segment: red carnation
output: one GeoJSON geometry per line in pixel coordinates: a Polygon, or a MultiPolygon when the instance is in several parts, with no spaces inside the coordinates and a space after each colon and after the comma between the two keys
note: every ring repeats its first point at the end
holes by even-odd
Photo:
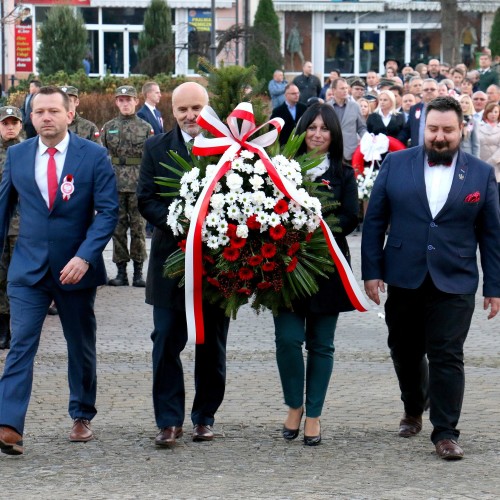
{"type": "Polygon", "coordinates": [[[306,235],[305,240],[307,242],[308,242],[312,239],[313,233],[314,232],[310,232],[306,235]]]}
{"type": "Polygon", "coordinates": [[[246,243],[246,239],[245,238],[241,238],[237,236],[235,236],[231,238],[231,241],[230,246],[233,248],[240,248],[244,247],[246,243]]]}
{"type": "Polygon", "coordinates": [[[225,247],[223,251],[223,257],[227,260],[231,262],[236,261],[239,257],[240,256],[240,252],[237,248],[231,247],[225,247]]]}
{"type": "Polygon", "coordinates": [[[288,256],[293,256],[300,248],[300,243],[296,242],[292,244],[288,250],[287,253],[288,256]]]}
{"type": "Polygon", "coordinates": [[[271,243],[265,243],[261,248],[261,254],[266,258],[271,258],[275,256],[277,250],[275,244],[271,243]]]}
{"type": "Polygon", "coordinates": [[[269,261],[271,262],[267,262],[262,265],[262,270],[265,272],[270,272],[274,270],[276,266],[276,263],[273,261],[269,261]]]}
{"type": "Polygon", "coordinates": [[[257,284],[257,288],[262,289],[266,289],[272,287],[272,283],[266,281],[262,281],[257,284]]]}
{"type": "Polygon", "coordinates": [[[186,251],[186,239],[181,240],[183,241],[178,242],[177,246],[184,252],[186,251]]]}
{"type": "Polygon", "coordinates": [[[236,233],[237,227],[235,224],[229,223],[228,226],[226,233],[226,235],[230,238],[232,238],[236,236],[236,233]]]}
{"type": "Polygon", "coordinates": [[[240,279],[244,281],[252,279],[254,277],[254,273],[250,268],[244,267],[240,269],[238,273],[240,279]]]}
{"type": "Polygon", "coordinates": [[[220,283],[215,279],[209,276],[207,276],[207,282],[216,287],[220,287],[220,283]]]}
{"type": "Polygon", "coordinates": [[[263,257],[260,255],[251,255],[247,260],[248,264],[255,267],[256,266],[257,266],[262,263],[263,257]]]}
{"type": "Polygon", "coordinates": [[[238,288],[237,293],[239,293],[244,294],[248,296],[250,296],[252,293],[253,292],[249,289],[245,287],[243,287],[239,289],[238,288]]]}
{"type": "Polygon", "coordinates": [[[288,203],[283,199],[282,199],[278,201],[274,207],[274,212],[278,214],[282,214],[288,211],[288,203]]]}
{"type": "Polygon", "coordinates": [[[215,264],[215,260],[211,255],[205,254],[203,255],[203,259],[207,262],[211,264],[215,264]]]}
{"type": "Polygon", "coordinates": [[[260,229],[261,225],[261,223],[256,220],[256,215],[254,214],[247,218],[246,225],[252,230],[256,230],[260,229]]]}
{"type": "Polygon", "coordinates": [[[278,225],[269,229],[269,233],[272,239],[274,240],[278,240],[284,237],[287,231],[286,230],[284,226],[280,224],[278,224],[278,225]]]}
{"type": "Polygon", "coordinates": [[[294,271],[298,263],[298,258],[294,256],[286,268],[286,272],[290,273],[290,272],[294,271]]]}

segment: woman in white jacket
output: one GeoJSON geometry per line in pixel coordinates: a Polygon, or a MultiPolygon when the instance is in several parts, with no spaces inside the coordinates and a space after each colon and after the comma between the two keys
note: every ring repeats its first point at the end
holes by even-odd
{"type": "Polygon", "coordinates": [[[495,168],[496,179],[499,184],[499,196],[500,194],[500,125],[499,121],[500,111],[500,104],[492,102],[487,104],[483,113],[483,118],[480,123],[479,130],[480,154],[480,158],[495,168]]]}

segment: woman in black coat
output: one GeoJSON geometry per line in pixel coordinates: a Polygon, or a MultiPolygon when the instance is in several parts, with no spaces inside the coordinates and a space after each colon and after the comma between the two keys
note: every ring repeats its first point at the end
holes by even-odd
{"type": "Polygon", "coordinates": [[[376,110],[367,117],[367,131],[376,135],[381,133],[392,137],[396,137],[405,125],[404,114],[396,112],[396,102],[394,94],[389,90],[382,90],[378,95],[379,104],[376,110]]]}
{"type": "MultiPolygon", "coordinates": [[[[320,418],[333,366],[334,336],[337,321],[340,312],[353,310],[337,271],[325,279],[318,280],[319,291],[307,299],[296,300],[291,311],[283,309],[274,317],[278,367],[286,404],[289,408],[282,432],[284,439],[291,440],[298,436],[301,419],[304,412],[304,393],[306,418],[304,428],[304,444],[312,446],[319,444],[321,440],[320,418]],[[302,346],[307,348],[307,366],[304,366],[302,346]]],[[[308,108],[297,125],[297,136],[306,131],[302,152],[315,150],[325,157],[321,164],[308,172],[310,179],[328,181],[332,198],[340,202],[334,211],[341,233],[334,232],[338,245],[348,261],[350,256],[346,236],[356,228],[358,223],[358,193],[353,168],[342,163],[343,151],[342,132],[335,112],[331,106],[326,104],[315,104],[308,108]]]]}

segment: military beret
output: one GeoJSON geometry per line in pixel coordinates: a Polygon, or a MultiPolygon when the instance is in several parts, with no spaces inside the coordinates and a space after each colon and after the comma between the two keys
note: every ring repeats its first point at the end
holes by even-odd
{"type": "Polygon", "coordinates": [[[366,87],[365,82],[358,78],[355,79],[350,82],[350,87],[360,87],[364,88],[366,87]]]}
{"type": "Polygon", "coordinates": [[[2,106],[4,107],[0,107],[0,121],[3,121],[8,118],[11,117],[17,118],[18,120],[22,121],[22,114],[20,109],[16,107],[12,106],[2,106]]]}
{"type": "Polygon", "coordinates": [[[363,96],[366,100],[370,102],[379,100],[378,99],[378,97],[371,93],[369,93],[364,96],[363,96]]]}
{"type": "Polygon", "coordinates": [[[378,87],[379,88],[389,86],[389,87],[394,85],[395,83],[395,81],[387,79],[383,79],[379,82],[378,87]]]}
{"type": "Polygon", "coordinates": [[[68,95],[78,97],[79,93],[78,89],[76,87],[67,85],[69,86],[60,86],[59,88],[68,95]]]}
{"type": "Polygon", "coordinates": [[[118,87],[115,92],[115,97],[124,96],[137,97],[137,93],[136,89],[132,86],[128,85],[125,85],[118,87]]]}

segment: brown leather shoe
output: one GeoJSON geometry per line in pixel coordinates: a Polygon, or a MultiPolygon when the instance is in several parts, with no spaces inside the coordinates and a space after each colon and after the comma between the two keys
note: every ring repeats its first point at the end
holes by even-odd
{"type": "Polygon", "coordinates": [[[95,438],[91,429],[91,425],[89,420],[81,418],[75,418],[72,429],[69,438],[70,442],[87,442],[95,438]]]}
{"type": "Polygon", "coordinates": [[[22,436],[13,429],[9,427],[0,426],[0,448],[3,453],[10,455],[19,455],[23,454],[24,450],[22,436]]]}
{"type": "Polygon", "coordinates": [[[162,429],[158,434],[155,439],[155,445],[163,447],[170,447],[175,445],[177,439],[183,436],[183,431],[182,427],[170,426],[162,429]]]}
{"type": "Polygon", "coordinates": [[[399,436],[402,437],[407,438],[415,436],[421,431],[422,427],[422,415],[414,417],[404,413],[403,417],[400,422],[399,427],[399,436]]]}
{"type": "Polygon", "coordinates": [[[193,441],[211,441],[214,437],[214,433],[210,425],[196,424],[193,429],[193,433],[192,437],[193,441]]]}
{"type": "Polygon", "coordinates": [[[464,454],[463,449],[459,446],[457,442],[451,439],[444,439],[437,442],[435,446],[437,455],[441,458],[445,460],[459,460],[463,458],[464,454]]]}

